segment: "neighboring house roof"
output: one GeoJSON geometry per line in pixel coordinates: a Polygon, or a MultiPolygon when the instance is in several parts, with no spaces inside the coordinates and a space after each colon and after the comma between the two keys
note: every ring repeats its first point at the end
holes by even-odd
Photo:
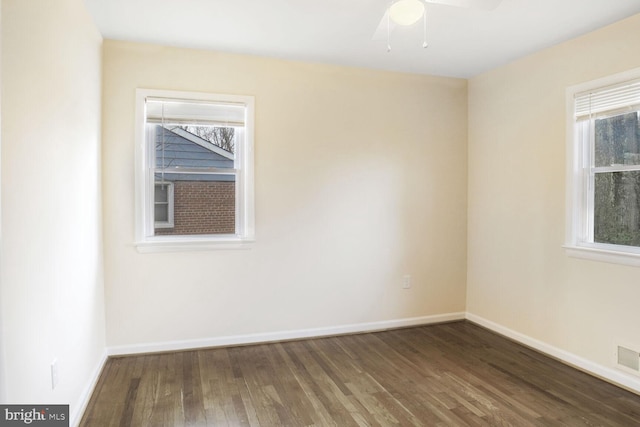
{"type": "Polygon", "coordinates": [[[157,125],[155,129],[156,145],[155,155],[157,168],[165,170],[164,181],[187,180],[227,181],[233,180],[234,176],[222,175],[185,174],[177,173],[181,169],[227,169],[234,170],[234,154],[223,149],[197,136],[178,127],[157,125]]]}

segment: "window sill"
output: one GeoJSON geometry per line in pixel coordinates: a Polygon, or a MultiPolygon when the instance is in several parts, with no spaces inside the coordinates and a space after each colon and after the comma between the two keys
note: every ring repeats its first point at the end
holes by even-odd
{"type": "Polygon", "coordinates": [[[619,247],[615,245],[602,245],[597,247],[589,246],[581,246],[568,244],[563,246],[568,256],[577,258],[610,263],[626,265],[640,267],[640,247],[637,252],[635,251],[625,251],[617,249],[619,247]]]}
{"type": "Polygon", "coordinates": [[[206,237],[155,238],[151,240],[134,242],[134,245],[139,253],[177,252],[186,251],[234,250],[246,250],[251,249],[255,240],[250,238],[241,238],[234,236],[214,238],[206,237]]]}

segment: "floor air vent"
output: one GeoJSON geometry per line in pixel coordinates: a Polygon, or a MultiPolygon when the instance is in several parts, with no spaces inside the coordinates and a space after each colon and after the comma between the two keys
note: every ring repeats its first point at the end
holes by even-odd
{"type": "Polygon", "coordinates": [[[632,370],[636,372],[640,373],[640,353],[630,349],[618,345],[617,358],[617,363],[621,366],[632,370]]]}

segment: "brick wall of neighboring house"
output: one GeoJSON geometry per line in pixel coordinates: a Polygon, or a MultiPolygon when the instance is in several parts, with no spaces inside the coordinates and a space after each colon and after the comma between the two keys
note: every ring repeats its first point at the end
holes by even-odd
{"type": "Polygon", "coordinates": [[[178,181],[174,185],[174,228],[164,228],[155,230],[156,235],[214,234],[235,234],[235,182],[178,181]]]}

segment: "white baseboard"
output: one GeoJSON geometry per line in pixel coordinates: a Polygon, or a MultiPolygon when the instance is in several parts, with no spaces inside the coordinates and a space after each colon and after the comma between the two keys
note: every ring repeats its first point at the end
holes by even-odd
{"type": "Polygon", "coordinates": [[[90,379],[79,399],[77,405],[71,407],[71,412],[69,418],[69,425],[72,427],[76,427],[78,426],[87,407],[105,364],[108,358],[106,348],[93,371],[90,379]]]}
{"type": "Polygon", "coordinates": [[[604,366],[538,340],[520,333],[471,313],[467,312],[466,319],[490,330],[536,350],[576,368],[597,377],[640,395],[640,378],[636,377],[606,366],[604,366]]]}
{"type": "Polygon", "coordinates": [[[359,333],[379,331],[398,328],[431,324],[461,320],[465,319],[465,312],[434,315],[401,319],[318,328],[282,331],[263,333],[209,338],[133,345],[117,346],[107,348],[107,354],[111,356],[160,352],[238,345],[254,344],[290,340],[359,333]]]}

